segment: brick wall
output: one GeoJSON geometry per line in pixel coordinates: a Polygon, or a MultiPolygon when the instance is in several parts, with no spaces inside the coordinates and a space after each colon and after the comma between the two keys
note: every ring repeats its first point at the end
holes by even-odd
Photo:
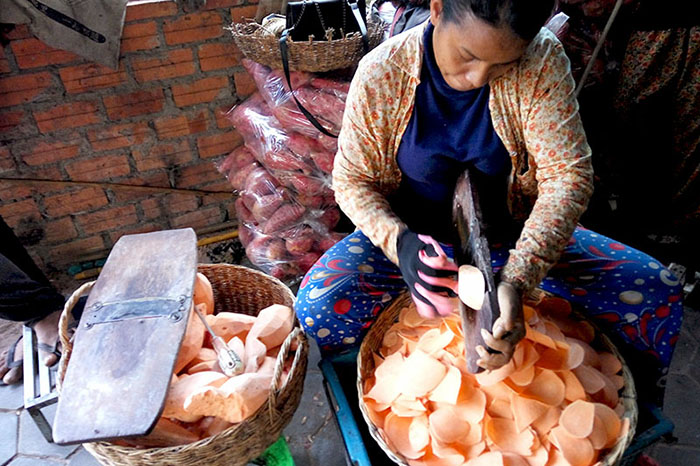
{"type": "MultiPolygon", "coordinates": [[[[214,169],[213,162],[243,142],[221,114],[255,90],[253,83],[240,65],[240,55],[225,28],[231,21],[254,16],[256,6],[244,0],[208,0],[206,8],[187,14],[173,1],[135,2],[127,7],[118,71],[85,60],[69,52],[54,49],[34,38],[24,25],[5,33],[0,56],[0,177],[48,178],[54,180],[94,181],[207,190],[228,190],[228,184],[214,169]]],[[[213,196],[169,193],[157,194],[111,188],[23,185],[0,182],[0,215],[16,232],[41,267],[64,270],[66,265],[105,254],[122,234],[191,226],[200,232],[233,225],[235,218],[232,200],[213,196]]]]}

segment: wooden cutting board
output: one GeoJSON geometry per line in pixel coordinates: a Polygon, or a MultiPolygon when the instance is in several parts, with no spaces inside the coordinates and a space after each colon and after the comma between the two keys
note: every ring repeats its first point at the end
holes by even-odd
{"type": "Polygon", "coordinates": [[[72,444],[146,434],[152,429],[161,413],[174,366],[190,314],[197,261],[196,236],[192,228],[122,236],[114,246],[86,302],[85,309],[75,334],[73,351],[70,357],[59,399],[53,430],[55,443],[72,444]]]}

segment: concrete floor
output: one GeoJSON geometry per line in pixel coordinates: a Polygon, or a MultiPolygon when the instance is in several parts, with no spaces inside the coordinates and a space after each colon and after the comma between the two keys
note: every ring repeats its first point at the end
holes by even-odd
{"type": "MultiPolygon", "coordinates": [[[[646,451],[663,466],[700,466],[700,367],[700,310],[686,307],[683,326],[668,380],[664,412],[676,424],[674,434],[677,439],[674,443],[657,442],[646,451]]],[[[312,343],[303,396],[298,410],[284,433],[296,464],[302,466],[345,466],[345,461],[341,437],[332,414],[322,386],[322,377],[317,365],[320,357],[316,346],[312,343]]],[[[23,407],[21,386],[0,386],[0,466],[70,465],[74,466],[95,465],[99,464],[82,447],[72,446],[64,447],[47,443],[23,407]]],[[[232,250],[225,250],[223,259],[214,262],[233,262],[240,259],[240,254],[232,250]]],[[[60,284],[60,289],[68,290],[75,289],[76,285],[69,280],[60,284]]],[[[56,405],[44,410],[49,420],[53,417],[56,405]]],[[[201,261],[208,262],[212,255],[205,251],[201,261]]]]}

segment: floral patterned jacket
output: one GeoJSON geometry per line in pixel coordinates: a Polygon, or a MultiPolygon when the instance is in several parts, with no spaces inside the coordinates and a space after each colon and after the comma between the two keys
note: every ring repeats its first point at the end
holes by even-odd
{"type": "MultiPolygon", "coordinates": [[[[509,178],[508,207],[515,220],[524,221],[523,230],[501,273],[501,279],[509,282],[525,293],[535,288],[559,258],[586,207],[593,190],[591,154],[580,119],[569,62],[559,41],[550,31],[542,28],[516,65],[503,76],[491,82],[489,106],[494,127],[510,155],[512,168],[509,178]]],[[[412,113],[423,57],[423,27],[417,27],[386,41],[362,59],[350,87],[332,177],[337,202],[353,223],[397,265],[396,237],[406,226],[392,211],[385,197],[398,188],[402,176],[396,158],[399,145],[412,113]]]]}

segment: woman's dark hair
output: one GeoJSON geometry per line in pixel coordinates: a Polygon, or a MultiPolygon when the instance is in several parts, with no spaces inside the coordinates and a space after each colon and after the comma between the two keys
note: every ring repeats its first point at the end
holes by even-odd
{"type": "Polygon", "coordinates": [[[460,24],[466,14],[471,13],[476,17],[496,27],[508,26],[516,35],[525,40],[529,41],[534,38],[554,10],[556,0],[443,0],[443,14],[446,21],[460,24]]]}

